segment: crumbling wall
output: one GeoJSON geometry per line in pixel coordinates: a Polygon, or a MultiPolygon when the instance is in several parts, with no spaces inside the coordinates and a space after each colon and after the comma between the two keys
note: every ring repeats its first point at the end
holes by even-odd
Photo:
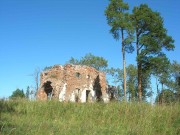
{"type": "Polygon", "coordinates": [[[48,98],[58,99],[60,90],[62,89],[64,82],[63,83],[64,77],[64,70],[63,66],[57,65],[54,66],[54,67],[48,70],[41,73],[40,80],[40,87],[37,94],[37,99],[44,100],[48,100],[48,98]],[[48,93],[50,94],[49,96],[47,92],[46,94],[46,86],[45,88],[46,83],[49,83],[47,82],[51,82],[52,89],[52,93],[48,93]]]}
{"type": "Polygon", "coordinates": [[[41,82],[40,88],[37,95],[37,98],[41,100],[55,99],[59,99],[59,101],[84,102],[93,102],[95,101],[105,99],[103,100],[108,100],[108,96],[106,92],[107,87],[106,86],[106,80],[105,73],[98,71],[91,67],[78,65],[74,65],[68,64],[64,66],[56,65],[49,70],[41,73],[41,78],[40,82],[41,82]]]}

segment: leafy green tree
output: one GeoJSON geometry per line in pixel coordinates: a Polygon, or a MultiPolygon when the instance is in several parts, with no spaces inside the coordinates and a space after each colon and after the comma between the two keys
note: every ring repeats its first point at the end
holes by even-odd
{"type": "Polygon", "coordinates": [[[152,93],[151,82],[151,74],[148,72],[146,72],[142,74],[142,99],[143,101],[147,101],[147,98],[152,96],[153,92],[152,93]]]}
{"type": "MultiPolygon", "coordinates": [[[[129,95],[129,101],[135,101],[138,97],[138,92],[137,85],[138,87],[137,76],[137,67],[131,64],[127,66],[127,89],[126,94],[129,95]]],[[[107,76],[111,82],[110,83],[116,86],[118,86],[119,90],[117,91],[119,92],[118,95],[119,95],[118,99],[120,99],[125,94],[120,90],[123,90],[124,83],[123,82],[123,70],[118,68],[111,68],[106,70],[107,76]]],[[[142,97],[145,102],[148,96],[149,98],[152,94],[151,88],[150,76],[149,74],[143,74],[143,86],[142,84],[143,89],[143,93],[142,97]]]]}
{"type": "Polygon", "coordinates": [[[180,63],[176,62],[178,61],[173,61],[173,63],[171,65],[171,69],[172,75],[171,73],[172,78],[172,82],[171,80],[169,87],[170,86],[175,93],[176,97],[176,101],[179,101],[180,103],[180,63]]]}
{"type": "Polygon", "coordinates": [[[171,79],[170,72],[171,72],[170,69],[170,64],[169,60],[165,57],[157,57],[159,58],[155,58],[153,62],[153,66],[157,66],[155,67],[153,67],[152,74],[155,76],[156,80],[157,95],[161,95],[159,94],[164,90],[167,85],[169,85],[171,79]],[[161,85],[161,90],[160,88],[161,85]]]}
{"type": "Polygon", "coordinates": [[[119,68],[110,68],[106,70],[107,75],[110,76],[111,76],[110,79],[113,84],[117,85],[122,86],[122,90],[124,85],[123,84],[123,70],[119,68]]]}
{"type": "Polygon", "coordinates": [[[13,91],[12,95],[10,97],[11,99],[20,98],[25,98],[25,95],[23,89],[22,90],[18,89],[15,89],[17,90],[13,91]]]}
{"type": "Polygon", "coordinates": [[[76,58],[71,57],[69,61],[68,62],[68,63],[76,65],[81,64],[80,60],[74,59],[76,58]]]}
{"type": "Polygon", "coordinates": [[[102,71],[106,69],[108,65],[108,61],[102,57],[96,56],[90,53],[87,54],[79,60],[72,57],[71,58],[67,63],[68,63],[76,65],[86,65],[92,67],[93,67],[98,70],[101,70],[102,71]]]}
{"type": "Polygon", "coordinates": [[[163,19],[158,12],[155,12],[150,9],[147,4],[142,4],[138,7],[134,7],[133,11],[132,16],[131,15],[133,25],[135,30],[135,35],[137,59],[138,77],[138,96],[140,101],[142,100],[143,90],[142,84],[143,79],[143,75],[147,70],[150,74],[151,73],[150,71],[154,68],[158,67],[153,65],[155,64],[155,65],[159,64],[160,66],[161,62],[160,58],[165,58],[166,56],[163,51],[164,50],[165,50],[169,51],[174,49],[174,46],[172,37],[167,35],[167,30],[164,28],[163,19]],[[158,63],[154,62],[158,60],[158,63]]]}
{"type": "Polygon", "coordinates": [[[180,75],[179,76],[180,69],[180,65],[177,61],[173,61],[172,65],[169,61],[164,64],[159,65],[156,71],[154,71],[155,76],[156,74],[157,82],[156,81],[157,89],[157,93],[156,102],[159,103],[163,103],[163,102],[167,103],[167,98],[165,97],[172,97],[173,100],[169,100],[168,98],[168,102],[171,101],[180,101],[180,85],[178,83],[178,79],[180,75]],[[160,86],[158,85],[161,84],[160,86]],[[161,86],[161,90],[160,88],[161,86]]]}
{"type": "Polygon", "coordinates": [[[155,103],[161,104],[166,103],[164,104],[168,104],[176,101],[176,98],[174,93],[173,92],[173,91],[166,89],[162,91],[160,91],[162,92],[158,94],[155,101],[157,102],[155,103]]]}
{"type": "Polygon", "coordinates": [[[133,100],[137,99],[137,67],[131,64],[127,67],[127,88],[129,95],[129,101],[135,101],[133,100]]]}
{"type": "Polygon", "coordinates": [[[115,92],[115,95],[116,99],[120,100],[124,97],[124,93],[123,88],[124,87],[123,82],[123,70],[118,68],[108,68],[110,69],[106,69],[106,76],[108,79],[109,80],[108,83],[109,84],[116,86],[117,88],[115,92]]]}
{"type": "Polygon", "coordinates": [[[124,95],[126,99],[126,64],[125,51],[130,52],[131,52],[134,50],[132,44],[131,44],[133,40],[132,34],[133,32],[133,28],[130,21],[130,15],[126,12],[130,9],[129,8],[128,4],[123,2],[123,0],[110,0],[110,4],[108,6],[105,11],[105,16],[106,14],[108,24],[111,26],[110,34],[111,32],[113,36],[116,40],[119,40],[121,36],[121,46],[122,50],[123,64],[123,76],[124,82],[123,80],[124,86],[124,95]],[[126,37],[125,35],[126,32],[126,37]]]}
{"type": "MultiPolygon", "coordinates": [[[[129,96],[129,101],[136,101],[138,98],[138,82],[137,79],[138,81],[137,77],[138,79],[137,71],[137,67],[131,64],[127,66],[127,93],[129,96]]],[[[151,84],[150,74],[148,73],[144,74],[141,76],[143,77],[142,81],[142,85],[143,91],[142,100],[146,101],[147,97],[150,97],[152,95],[151,84]]]]}

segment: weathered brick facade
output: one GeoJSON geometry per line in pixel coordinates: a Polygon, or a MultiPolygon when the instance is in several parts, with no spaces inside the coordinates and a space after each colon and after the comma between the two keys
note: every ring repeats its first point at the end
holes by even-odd
{"type": "Polygon", "coordinates": [[[41,73],[40,85],[40,89],[38,90],[37,97],[39,100],[58,99],[61,101],[82,102],[92,102],[100,100],[104,100],[105,102],[109,101],[109,98],[107,92],[106,78],[105,73],[98,71],[94,68],[86,66],[68,64],[64,66],[58,65],[56,65],[50,69],[41,73]]]}

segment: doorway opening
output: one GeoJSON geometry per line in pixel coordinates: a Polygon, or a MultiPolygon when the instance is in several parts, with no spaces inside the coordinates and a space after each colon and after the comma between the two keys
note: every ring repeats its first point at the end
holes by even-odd
{"type": "Polygon", "coordinates": [[[79,102],[80,100],[80,89],[76,88],[75,93],[75,102],[79,102]]]}
{"type": "Polygon", "coordinates": [[[86,90],[86,102],[90,102],[90,90],[86,90]]]}
{"type": "Polygon", "coordinates": [[[44,83],[44,90],[47,96],[47,99],[50,100],[51,100],[51,99],[53,95],[52,96],[53,92],[52,94],[53,90],[53,87],[52,89],[51,82],[50,81],[46,81],[48,82],[44,83]]]}

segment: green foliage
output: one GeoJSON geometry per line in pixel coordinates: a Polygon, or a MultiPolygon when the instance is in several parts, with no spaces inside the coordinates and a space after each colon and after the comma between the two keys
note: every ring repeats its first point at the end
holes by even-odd
{"type": "Polygon", "coordinates": [[[176,98],[174,92],[170,90],[165,90],[161,91],[162,92],[158,95],[157,95],[156,99],[156,103],[161,104],[165,103],[166,104],[170,104],[176,101],[176,98]]]}
{"type": "Polygon", "coordinates": [[[164,64],[163,62],[164,60],[162,59],[167,59],[165,54],[163,52],[163,48],[169,51],[174,49],[174,45],[173,44],[174,40],[169,36],[167,34],[167,30],[164,28],[163,19],[158,12],[155,12],[150,9],[146,4],[142,4],[138,7],[134,7],[133,11],[132,20],[132,21],[134,25],[134,29],[136,29],[137,51],[138,49],[139,53],[137,57],[138,62],[142,63],[143,67],[141,67],[146,69],[147,70],[149,68],[154,68],[156,69],[158,67],[157,64],[160,65],[160,63],[164,64]],[[157,62],[158,60],[158,64],[157,62]]]}
{"type": "MultiPolygon", "coordinates": [[[[128,101],[136,101],[138,97],[138,92],[137,88],[138,84],[137,77],[138,77],[137,72],[137,67],[131,64],[127,66],[127,95],[129,95],[128,99],[130,100],[128,101]]],[[[123,70],[118,68],[117,69],[113,68],[109,68],[111,69],[107,69],[106,72],[108,76],[111,76],[111,83],[112,83],[116,86],[120,86],[118,87],[122,90],[123,88],[123,70]]],[[[150,76],[147,72],[146,74],[143,74],[143,81],[142,85],[143,93],[143,100],[146,101],[146,99],[152,95],[152,92],[150,91],[151,87],[150,84],[151,84],[150,80],[150,76]]],[[[118,95],[123,95],[122,91],[121,90],[121,94],[118,95]]],[[[121,98],[120,96],[119,98],[121,98]]]]}
{"type": "Polygon", "coordinates": [[[123,2],[123,0],[110,0],[110,2],[108,6],[105,11],[105,13],[107,20],[108,23],[111,27],[110,33],[112,33],[113,37],[117,40],[119,40],[120,36],[122,39],[122,45],[123,49],[125,47],[127,52],[132,52],[133,50],[133,46],[131,44],[133,40],[133,35],[132,35],[134,31],[132,25],[132,23],[130,21],[130,16],[127,11],[129,10],[129,8],[128,4],[123,2]],[[124,35],[124,32],[127,32],[127,35],[125,39],[123,39],[124,35]]]}
{"type": "MultiPolygon", "coordinates": [[[[86,65],[92,67],[93,67],[98,70],[104,71],[108,66],[108,61],[102,57],[93,55],[94,54],[89,53],[87,54],[83,57],[80,59],[79,60],[72,57],[71,56],[70,60],[67,61],[68,64],[81,65],[86,65]]],[[[44,70],[44,71],[48,70],[52,68],[52,66],[47,66],[49,67],[45,67],[44,70]]]]}
{"type": "Polygon", "coordinates": [[[168,62],[168,60],[164,52],[164,50],[165,50],[169,51],[174,49],[174,41],[171,36],[167,36],[167,31],[164,27],[163,19],[158,12],[155,12],[145,4],[142,4],[138,7],[134,7],[133,12],[131,17],[132,19],[132,23],[134,27],[135,31],[136,39],[137,61],[138,69],[138,84],[139,98],[141,101],[141,95],[143,91],[142,88],[143,83],[143,79],[142,77],[145,72],[145,74],[149,73],[150,74],[155,72],[156,70],[156,73],[161,71],[160,70],[159,65],[161,66],[163,70],[164,70],[168,62]]]}
{"type": "Polygon", "coordinates": [[[157,86],[157,90],[158,96],[157,94],[156,100],[158,103],[165,102],[165,103],[170,101],[175,102],[179,102],[180,100],[180,86],[178,81],[179,81],[180,64],[176,61],[173,61],[173,63],[168,63],[163,65],[159,65],[159,70],[155,71],[155,73],[158,79],[157,86]],[[161,91],[159,87],[159,86],[159,82],[161,85],[161,91]],[[170,99],[165,97],[169,97],[171,97],[170,99]],[[164,95],[166,96],[162,96],[163,95],[164,95]]]}
{"type": "Polygon", "coordinates": [[[25,98],[25,95],[23,90],[17,89],[14,91],[13,91],[12,95],[10,97],[11,99],[20,98],[25,98]]]}
{"type": "Polygon", "coordinates": [[[170,84],[169,86],[174,92],[175,90],[176,100],[180,102],[180,63],[176,62],[178,61],[173,61],[173,63],[171,65],[171,76],[172,78],[170,82],[168,83],[170,84]]]}
{"type": "Polygon", "coordinates": [[[115,94],[116,99],[120,100],[123,99],[124,95],[123,88],[124,87],[123,84],[123,70],[119,68],[108,68],[110,69],[106,69],[106,75],[108,78],[110,82],[107,83],[115,86],[117,86],[117,88],[114,94],[115,94]]]}
{"type": "Polygon", "coordinates": [[[111,28],[110,32],[111,32],[114,38],[114,39],[119,40],[120,36],[122,41],[121,46],[122,50],[123,64],[123,82],[124,96],[126,100],[126,63],[125,52],[127,52],[131,53],[134,51],[134,47],[132,46],[133,36],[133,32],[134,32],[130,18],[130,15],[126,12],[130,9],[129,8],[128,4],[123,2],[123,0],[110,0],[110,2],[108,6],[105,11],[105,16],[106,14],[107,21],[111,28]]]}
{"type": "Polygon", "coordinates": [[[33,102],[21,100],[22,101],[0,101],[1,110],[0,108],[1,115],[0,130],[1,135],[13,134],[14,135],[21,135],[25,134],[32,135],[48,135],[52,134],[56,135],[63,134],[69,135],[74,134],[83,135],[87,134],[98,135],[115,135],[119,134],[126,135],[178,135],[180,132],[179,123],[180,125],[180,105],[176,104],[167,106],[164,105],[160,106],[152,106],[148,104],[138,103],[128,103],[120,102],[122,103],[115,102],[104,104],[103,103],[87,104],[61,103],[57,101],[45,102],[33,102]]]}
{"type": "Polygon", "coordinates": [[[113,78],[110,78],[111,80],[114,84],[117,84],[121,86],[122,85],[123,87],[123,70],[119,68],[110,68],[106,70],[106,73],[113,78]]]}
{"type": "Polygon", "coordinates": [[[81,64],[80,60],[74,59],[76,58],[71,57],[69,61],[67,62],[71,64],[77,65],[81,64]]]}
{"type": "Polygon", "coordinates": [[[131,64],[127,67],[127,86],[128,92],[130,96],[129,95],[129,100],[132,101],[137,99],[137,94],[138,96],[137,91],[137,67],[131,64]]]}
{"type": "Polygon", "coordinates": [[[101,70],[102,71],[106,69],[108,65],[108,61],[102,57],[96,56],[90,53],[87,54],[79,60],[72,57],[71,58],[67,63],[68,63],[76,65],[86,65],[92,67],[93,67],[98,70],[101,70]]]}

